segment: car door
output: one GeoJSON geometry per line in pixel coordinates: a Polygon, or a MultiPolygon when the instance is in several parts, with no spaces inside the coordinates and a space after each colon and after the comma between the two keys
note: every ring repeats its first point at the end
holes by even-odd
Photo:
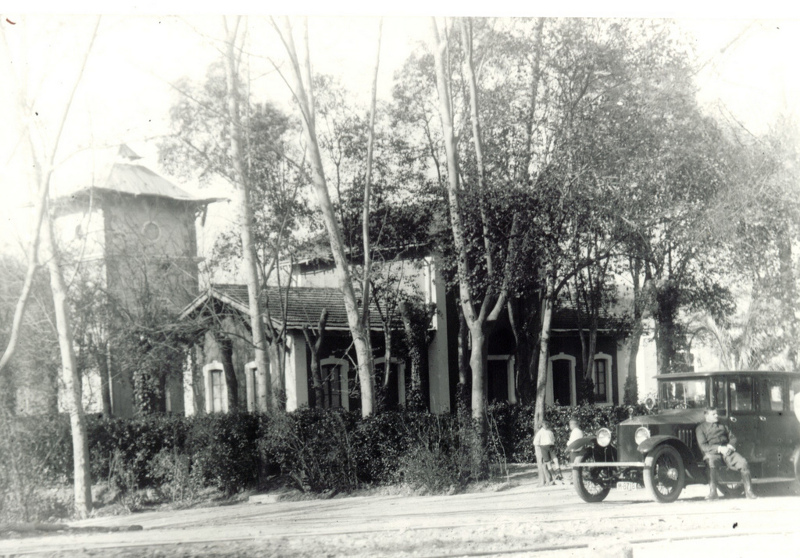
{"type": "MultiPolygon", "coordinates": [[[[760,420],[756,410],[755,401],[755,389],[753,377],[746,374],[728,377],[728,397],[729,401],[727,423],[730,429],[737,438],[736,447],[738,452],[746,458],[751,464],[764,462],[760,445],[757,441],[760,420]]],[[[758,474],[760,468],[756,466],[753,470],[754,476],[758,474]]]]}
{"type": "Polygon", "coordinates": [[[757,379],[756,388],[757,409],[759,418],[758,437],[761,453],[765,460],[762,467],[765,476],[774,477],[793,477],[793,468],[790,459],[795,448],[798,444],[800,433],[797,419],[793,412],[789,403],[789,382],[785,377],[775,376],[766,376],[757,379]]]}

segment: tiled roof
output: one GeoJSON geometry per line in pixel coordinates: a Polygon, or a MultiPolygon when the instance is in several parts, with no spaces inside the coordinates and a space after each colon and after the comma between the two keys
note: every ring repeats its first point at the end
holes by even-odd
{"type": "MultiPolygon", "coordinates": [[[[327,328],[333,330],[345,330],[349,329],[343,297],[339,289],[312,287],[294,287],[288,290],[288,299],[286,299],[286,289],[270,286],[263,291],[273,323],[277,326],[282,322],[282,306],[286,302],[286,324],[288,329],[299,329],[305,325],[316,326],[323,308],[328,310],[327,328]]],[[[248,312],[248,294],[246,285],[236,284],[213,284],[206,293],[201,295],[182,312],[184,316],[191,314],[194,310],[203,305],[208,298],[215,298],[235,308],[244,314],[248,312]]],[[[382,330],[382,323],[377,308],[372,303],[370,315],[370,325],[372,330],[382,330]]],[[[399,326],[399,316],[397,320],[399,326]]]]}

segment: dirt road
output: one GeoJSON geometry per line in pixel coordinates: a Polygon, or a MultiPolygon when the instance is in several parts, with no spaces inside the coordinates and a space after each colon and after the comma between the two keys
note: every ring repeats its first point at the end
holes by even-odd
{"type": "Polygon", "coordinates": [[[757,487],[762,497],[754,501],[738,499],[707,502],[702,499],[707,487],[695,486],[686,489],[677,503],[665,505],[651,502],[644,491],[613,491],[605,502],[591,505],[581,502],[569,486],[538,488],[528,474],[519,474],[505,490],[448,496],[387,496],[347,497],[315,501],[266,503],[99,518],[73,523],[75,527],[143,526],[139,532],[61,534],[34,538],[0,540],[0,555],[111,556],[284,556],[291,557],[336,556],[446,557],[465,556],[637,556],[681,558],[689,556],[760,556],[773,547],[780,556],[800,556],[800,497],[790,494],[789,486],[757,487]]]}

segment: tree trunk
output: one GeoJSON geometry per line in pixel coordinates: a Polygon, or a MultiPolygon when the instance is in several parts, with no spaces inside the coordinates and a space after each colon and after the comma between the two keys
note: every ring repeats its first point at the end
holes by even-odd
{"type": "MultiPolygon", "coordinates": [[[[351,333],[356,354],[361,397],[361,410],[364,417],[373,413],[374,405],[374,390],[373,363],[369,333],[369,324],[364,323],[357,302],[349,263],[347,259],[341,234],[329,193],[315,128],[315,112],[310,63],[310,57],[307,53],[302,70],[297,55],[291,30],[287,23],[286,29],[283,33],[275,26],[290,57],[295,97],[301,109],[303,126],[312,173],[312,181],[317,201],[328,236],[334,260],[339,286],[343,296],[349,328],[351,333]]],[[[305,45],[308,52],[307,22],[305,28],[305,45]]]]}
{"type": "Polygon", "coordinates": [[[462,309],[459,306],[458,311],[459,322],[458,345],[458,358],[459,384],[466,386],[470,383],[471,373],[469,365],[469,329],[462,309]]]}
{"type": "Polygon", "coordinates": [[[317,408],[325,408],[325,402],[322,381],[320,362],[317,353],[312,350],[311,353],[311,362],[312,386],[314,394],[314,406],[317,408]]]}
{"type": "Polygon", "coordinates": [[[518,403],[527,404],[535,402],[537,369],[537,359],[541,318],[541,300],[533,293],[527,293],[518,299],[513,311],[517,319],[518,339],[515,355],[515,363],[517,382],[518,403]]]}
{"type": "Polygon", "coordinates": [[[391,381],[392,337],[392,332],[390,327],[387,324],[384,329],[384,337],[385,341],[384,354],[384,374],[383,383],[384,389],[388,389],[391,381]]]}
{"type": "Polygon", "coordinates": [[[104,343],[101,347],[93,346],[92,351],[92,355],[98,370],[100,376],[101,392],[102,413],[104,417],[108,418],[112,416],[111,394],[108,359],[109,357],[107,343],[104,343]]]}
{"type": "Polygon", "coordinates": [[[227,20],[224,20],[227,36],[225,63],[226,70],[227,104],[229,122],[232,160],[237,184],[235,184],[235,203],[242,247],[244,273],[248,291],[248,306],[257,373],[263,378],[266,388],[265,401],[259,401],[258,406],[263,410],[277,408],[275,404],[270,381],[270,371],[266,337],[262,321],[263,311],[263,302],[260,296],[260,283],[258,273],[258,261],[252,233],[253,217],[249,189],[249,182],[241,142],[240,128],[241,124],[239,103],[238,70],[236,64],[236,43],[240,18],[237,18],[234,28],[228,31],[227,20]]]}
{"type": "Polygon", "coordinates": [[[323,385],[320,360],[319,355],[322,344],[324,342],[325,332],[328,316],[328,309],[323,309],[319,318],[316,336],[308,326],[303,326],[303,333],[311,353],[311,367],[312,381],[315,398],[315,406],[318,408],[327,408],[328,402],[323,385]]]}
{"type": "MultiPolygon", "coordinates": [[[[376,109],[377,83],[380,59],[380,51],[382,35],[382,17],[379,21],[377,49],[371,92],[371,103],[370,110],[364,195],[362,211],[362,227],[363,259],[364,263],[363,270],[362,295],[362,322],[369,331],[370,322],[370,294],[372,265],[371,258],[370,231],[370,204],[374,141],[374,133],[376,109]]],[[[388,378],[389,368],[386,368],[385,378],[388,378]]],[[[387,347],[390,347],[390,340],[387,340],[387,347]]],[[[390,348],[387,349],[390,357],[390,348]]],[[[387,367],[389,362],[387,355],[387,367]]]]}
{"type": "Polygon", "coordinates": [[[314,406],[320,409],[325,409],[325,399],[323,398],[322,383],[322,373],[319,362],[319,351],[315,350],[313,345],[306,336],[306,342],[311,349],[311,380],[312,388],[314,391],[314,406]]]}
{"type": "Polygon", "coordinates": [[[627,375],[625,386],[625,390],[623,403],[627,405],[632,405],[638,403],[637,360],[643,328],[642,320],[641,318],[634,322],[633,330],[631,334],[627,375]]]}
{"type": "MultiPolygon", "coordinates": [[[[403,323],[406,343],[411,361],[411,369],[410,373],[411,383],[410,392],[407,396],[407,407],[414,410],[421,410],[425,408],[422,383],[422,371],[427,351],[426,336],[428,322],[416,324],[408,302],[402,300],[399,305],[399,312],[403,323]]],[[[428,313],[424,317],[428,319],[428,313]]]]}
{"type": "Polygon", "coordinates": [[[549,344],[553,309],[554,287],[554,281],[549,272],[546,279],[545,294],[542,301],[542,322],[538,361],[537,386],[536,400],[534,412],[534,421],[535,429],[541,428],[544,416],[546,397],[549,344]]]}
{"type": "Polygon", "coordinates": [[[486,329],[484,323],[474,322],[469,329],[471,340],[470,360],[469,361],[472,372],[472,396],[471,401],[473,418],[482,422],[486,422],[487,389],[488,385],[488,377],[486,373],[486,363],[488,359],[488,337],[486,334],[486,329]]]}
{"type": "Polygon", "coordinates": [[[227,390],[227,396],[228,412],[235,412],[239,411],[239,404],[238,383],[233,362],[233,344],[231,338],[219,337],[218,342],[220,347],[221,359],[227,390]]]}
{"type": "Polygon", "coordinates": [[[473,406],[472,415],[481,421],[485,421],[483,400],[485,399],[484,382],[484,360],[478,357],[485,350],[474,336],[476,332],[480,332],[480,340],[484,339],[483,334],[483,317],[476,314],[468,280],[469,276],[469,268],[465,236],[462,223],[462,213],[460,208],[457,151],[452,115],[449,85],[445,75],[445,63],[441,52],[446,45],[440,42],[436,20],[432,17],[432,29],[434,36],[434,55],[436,71],[438,96],[440,104],[440,113],[447,163],[448,174],[447,189],[451,226],[457,259],[460,302],[467,328],[473,336],[471,340],[472,346],[470,360],[472,379],[472,402],[481,401],[477,409],[473,406]]]}
{"type": "Polygon", "coordinates": [[[85,518],[92,510],[91,482],[88,440],[81,395],[81,382],[74,350],[74,341],[68,306],[67,289],[62,273],[60,255],[55,244],[51,217],[47,214],[42,225],[42,240],[46,253],[55,313],[61,357],[63,379],[66,390],[67,409],[70,417],[73,450],[75,514],[80,518],[85,518]]]}
{"type": "MultiPolygon", "coordinates": [[[[631,333],[627,375],[625,385],[624,404],[628,404],[632,405],[638,403],[638,398],[637,361],[640,344],[644,329],[643,323],[644,313],[644,292],[640,280],[640,276],[642,265],[639,259],[630,262],[630,268],[632,277],[633,291],[633,329],[631,333]]],[[[645,285],[649,284],[645,279],[645,285]]]]}
{"type": "Polygon", "coordinates": [[[274,337],[269,340],[268,347],[272,386],[273,402],[274,409],[286,409],[286,403],[285,366],[285,350],[282,339],[274,337]]]}

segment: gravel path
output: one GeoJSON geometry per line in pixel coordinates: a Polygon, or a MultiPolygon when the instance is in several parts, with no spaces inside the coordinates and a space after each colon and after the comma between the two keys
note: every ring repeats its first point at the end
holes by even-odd
{"type": "Polygon", "coordinates": [[[124,527],[141,524],[143,530],[108,533],[53,534],[42,537],[0,540],[0,555],[99,556],[183,556],[274,556],[289,557],[344,556],[360,557],[551,556],[667,556],[722,555],[729,557],[763,555],[769,547],[799,550],[776,555],[800,556],[800,526],[797,521],[800,498],[791,494],[788,486],[758,487],[762,497],[754,501],[739,499],[705,502],[706,486],[689,486],[675,504],[662,505],[650,501],[644,491],[613,491],[603,504],[584,504],[568,485],[538,489],[529,474],[518,474],[504,490],[448,496],[366,496],[295,502],[251,503],[212,508],[138,514],[90,519],[72,524],[77,527],[124,527]]]}

